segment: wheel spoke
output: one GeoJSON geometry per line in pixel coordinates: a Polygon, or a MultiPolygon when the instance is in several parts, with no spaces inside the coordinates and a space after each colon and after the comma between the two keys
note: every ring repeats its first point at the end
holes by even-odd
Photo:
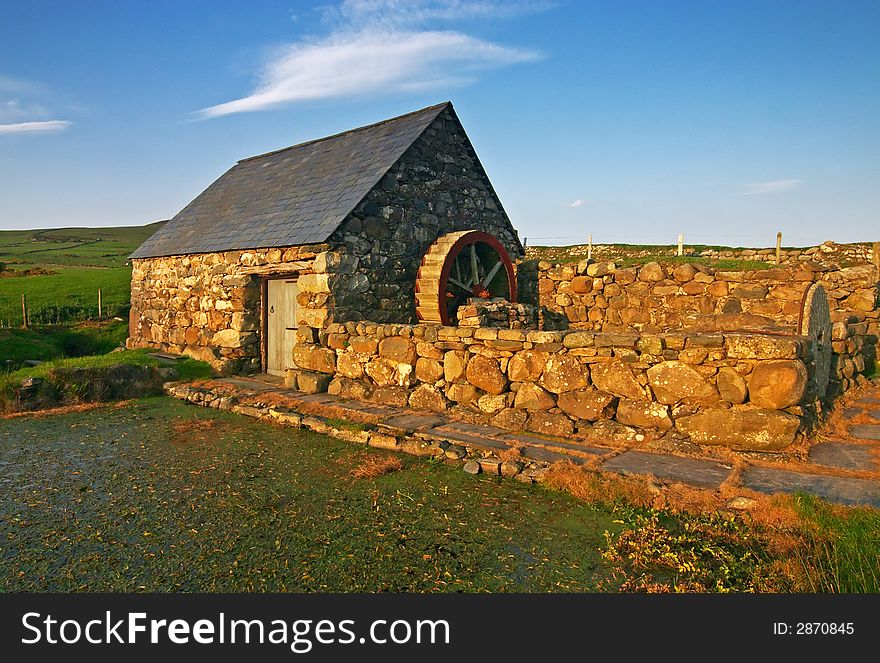
{"type": "Polygon", "coordinates": [[[466,285],[460,281],[449,276],[448,278],[448,282],[460,288],[466,292],[470,293],[470,288],[466,285]]]}
{"type": "Polygon", "coordinates": [[[479,282],[479,265],[476,250],[476,244],[470,244],[470,255],[472,274],[469,285],[472,286],[479,282]]]}
{"type": "Polygon", "coordinates": [[[482,285],[487,288],[494,277],[502,265],[502,261],[499,260],[492,269],[482,281],[482,285]]]}

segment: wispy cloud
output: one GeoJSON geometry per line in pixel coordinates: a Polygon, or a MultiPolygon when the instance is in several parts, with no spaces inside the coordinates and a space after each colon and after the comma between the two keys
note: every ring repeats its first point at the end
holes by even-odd
{"type": "Polygon", "coordinates": [[[587,204],[587,201],[581,199],[578,199],[566,204],[566,207],[571,208],[579,208],[587,204]]]}
{"type": "Polygon", "coordinates": [[[247,96],[200,110],[196,115],[206,118],[244,112],[260,111],[305,101],[369,96],[379,90],[383,93],[416,91],[475,82],[484,70],[540,59],[541,55],[535,51],[495,44],[455,30],[424,29],[427,25],[447,21],[505,17],[546,8],[546,3],[502,2],[498,1],[464,2],[456,0],[348,0],[337,7],[325,11],[325,19],[332,28],[327,36],[306,38],[280,48],[265,66],[255,90],[247,96]]]}
{"type": "Polygon", "coordinates": [[[35,82],[0,74],[0,91],[15,94],[35,93],[41,90],[42,86],[35,82]]]}
{"type": "Polygon", "coordinates": [[[52,120],[50,121],[40,121],[24,122],[8,124],[0,124],[0,135],[9,134],[36,133],[57,133],[63,131],[73,124],[72,122],[64,120],[52,120]]]}
{"type": "Polygon", "coordinates": [[[802,180],[798,179],[786,179],[752,183],[744,185],[744,190],[738,194],[743,196],[771,194],[780,193],[792,190],[802,184],[802,180]]]}

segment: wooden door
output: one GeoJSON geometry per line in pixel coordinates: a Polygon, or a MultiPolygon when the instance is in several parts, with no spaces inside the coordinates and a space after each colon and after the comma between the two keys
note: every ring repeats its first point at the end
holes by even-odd
{"type": "Polygon", "coordinates": [[[284,376],[285,370],[292,365],[292,349],[296,339],[297,299],[298,289],[296,280],[290,279],[272,279],[267,281],[266,349],[267,359],[266,371],[270,374],[284,376]]]}

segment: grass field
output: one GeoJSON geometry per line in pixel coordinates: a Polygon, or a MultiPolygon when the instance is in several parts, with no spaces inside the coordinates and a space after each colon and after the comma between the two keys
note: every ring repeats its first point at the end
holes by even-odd
{"type": "Polygon", "coordinates": [[[131,270],[128,257],[143,241],[157,230],[164,221],[144,226],[109,228],[75,228],[17,231],[0,231],[0,263],[4,263],[7,276],[0,278],[0,327],[16,327],[22,325],[21,294],[26,295],[30,324],[54,324],[95,318],[98,314],[98,288],[102,295],[102,314],[106,316],[125,315],[129,304],[131,270]],[[29,268],[41,268],[53,273],[43,275],[8,276],[29,268]]]}
{"type": "Polygon", "coordinates": [[[38,230],[0,231],[0,261],[14,267],[56,265],[105,267],[124,267],[128,260],[128,255],[165,223],[157,222],[143,226],[100,228],[69,228],[38,230]]]}

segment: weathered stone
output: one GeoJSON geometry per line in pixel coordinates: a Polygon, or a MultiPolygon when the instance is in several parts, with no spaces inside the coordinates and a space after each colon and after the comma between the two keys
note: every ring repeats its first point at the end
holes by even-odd
{"type": "Polygon", "coordinates": [[[876,308],[877,300],[877,294],[876,289],[863,289],[855,292],[848,296],[843,302],[844,306],[848,309],[860,311],[872,311],[876,308]]]}
{"type": "Polygon", "coordinates": [[[648,380],[657,401],[664,404],[673,405],[680,403],[706,403],[719,398],[716,390],[695,369],[688,365],[677,361],[665,361],[648,369],[647,374],[648,380]]]}
{"type": "Polygon", "coordinates": [[[479,393],[476,387],[468,383],[455,383],[447,387],[447,397],[451,400],[459,403],[470,404],[478,398],[479,393]]]}
{"type": "Polygon", "coordinates": [[[490,423],[494,426],[510,430],[519,430],[523,428],[527,419],[527,412],[521,409],[511,408],[506,408],[493,416],[490,423]]]}
{"type": "Polygon", "coordinates": [[[748,387],[745,380],[735,369],[728,367],[723,367],[719,370],[716,380],[716,386],[722,399],[733,404],[739,404],[744,403],[748,395],[748,387]]]}
{"type": "Polygon", "coordinates": [[[793,442],[800,424],[799,417],[777,410],[759,409],[746,406],[734,406],[729,409],[707,409],[693,415],[677,418],[675,424],[677,428],[690,436],[692,440],[701,444],[729,446],[733,448],[763,451],[772,451],[782,449],[793,442]]]}
{"type": "Polygon", "coordinates": [[[621,423],[644,428],[652,428],[667,429],[672,428],[673,423],[669,415],[669,408],[665,405],[650,401],[621,399],[617,407],[616,419],[621,423]]]}
{"type": "Polygon", "coordinates": [[[645,282],[656,282],[664,280],[666,276],[664,269],[658,262],[649,262],[642,266],[638,274],[638,280],[645,282]]]}
{"type": "Polygon", "coordinates": [[[513,396],[510,392],[496,395],[491,394],[487,394],[480,397],[477,404],[480,410],[488,414],[494,414],[510,406],[513,400],[513,396]]]}
{"type": "Polygon", "coordinates": [[[364,367],[354,354],[348,352],[344,352],[337,357],[336,372],[341,375],[348,378],[357,379],[364,377],[364,367]]]}
{"type": "Polygon", "coordinates": [[[334,351],[324,347],[308,345],[295,345],[293,348],[293,359],[296,365],[310,371],[333,374],[336,370],[336,355],[334,351]]]}
{"type": "Polygon", "coordinates": [[[525,466],[524,462],[513,460],[505,460],[500,467],[500,475],[508,478],[513,477],[521,473],[525,466]]]}
{"type": "Polygon", "coordinates": [[[593,278],[586,276],[577,276],[569,283],[573,293],[583,294],[591,292],[592,288],[593,278]]]}
{"type": "Polygon", "coordinates": [[[443,362],[444,378],[448,382],[455,382],[464,377],[468,358],[467,352],[459,350],[452,350],[445,353],[443,362]]]}
{"type": "Polygon", "coordinates": [[[442,364],[435,359],[424,357],[419,357],[416,362],[415,371],[416,379],[423,382],[434,383],[443,378],[444,373],[442,364]]]}
{"type": "Polygon", "coordinates": [[[538,410],[530,414],[526,427],[528,430],[539,433],[561,437],[571,436],[574,432],[574,425],[571,419],[564,415],[549,412],[541,410],[538,410]]]}
{"type": "Polygon", "coordinates": [[[534,350],[524,350],[517,353],[509,360],[507,368],[507,373],[510,380],[514,382],[533,382],[539,380],[550,353],[534,350]]]}
{"type": "Polygon", "coordinates": [[[241,347],[241,337],[239,331],[232,329],[224,329],[217,332],[213,335],[211,342],[214,346],[228,348],[237,348],[241,347]]]}
{"type": "Polygon", "coordinates": [[[411,365],[398,362],[394,360],[382,357],[378,357],[371,360],[366,365],[365,370],[368,376],[374,380],[378,385],[383,386],[398,385],[396,386],[405,387],[410,385],[414,376],[413,369],[411,365]]]}
{"type": "Polygon", "coordinates": [[[576,357],[568,355],[553,355],[547,361],[539,381],[539,385],[551,392],[559,394],[576,390],[589,385],[589,369],[586,364],[581,364],[576,357]]]}
{"type": "Polygon", "coordinates": [[[544,410],[552,408],[556,405],[556,401],[552,394],[536,384],[528,383],[523,383],[517,391],[514,403],[516,408],[528,410],[544,410]]]}
{"type": "Polygon", "coordinates": [[[387,386],[379,386],[374,389],[371,400],[382,404],[400,406],[406,406],[408,403],[408,395],[406,389],[397,386],[389,385],[387,386]]]}
{"type": "Polygon", "coordinates": [[[638,400],[645,397],[645,392],[627,365],[618,360],[592,364],[590,374],[592,382],[599,390],[610,393],[616,396],[638,400]]]}
{"type": "Polygon", "coordinates": [[[465,447],[458,445],[452,445],[445,450],[445,457],[454,460],[461,460],[467,456],[467,450],[465,447]]]}
{"type": "Polygon", "coordinates": [[[492,358],[481,355],[474,355],[468,362],[466,369],[466,378],[471,384],[488,393],[493,394],[500,394],[505,391],[508,381],[497,360],[492,358]]]}
{"type": "Polygon", "coordinates": [[[578,419],[593,421],[614,416],[614,405],[617,398],[612,394],[594,389],[581,389],[561,394],[558,399],[558,407],[567,414],[578,419]]]}
{"type": "Polygon", "coordinates": [[[373,355],[377,353],[378,342],[375,338],[363,336],[352,336],[349,341],[349,347],[354,352],[361,355],[373,355]]]}
{"type": "Polygon", "coordinates": [[[380,357],[384,357],[402,363],[415,364],[417,356],[415,346],[411,339],[400,336],[391,336],[382,339],[379,343],[378,348],[380,357]]]}
{"type": "Polygon", "coordinates": [[[728,358],[741,359],[796,359],[799,355],[799,349],[798,340],[763,334],[730,334],[725,336],[725,347],[728,358]]]}
{"type": "Polygon", "coordinates": [[[443,354],[442,350],[438,349],[434,343],[425,341],[421,341],[416,344],[416,349],[418,356],[436,360],[443,360],[443,354]]]}
{"type": "Polygon", "coordinates": [[[731,295],[740,299],[762,299],[767,296],[769,291],[766,285],[758,283],[743,283],[734,288],[731,295]]]}
{"type": "Polygon", "coordinates": [[[326,392],[332,379],[330,375],[322,373],[316,373],[308,371],[299,371],[297,377],[297,384],[299,391],[310,394],[326,392]]]}
{"type": "Polygon", "coordinates": [[[697,272],[697,269],[687,262],[676,266],[673,271],[672,275],[675,280],[684,283],[691,281],[697,272]]]}
{"type": "Polygon", "coordinates": [[[328,385],[327,392],[333,395],[337,395],[344,398],[349,398],[357,400],[368,400],[372,394],[373,390],[372,386],[360,380],[350,379],[342,377],[336,377],[328,385]]]}
{"type": "Polygon", "coordinates": [[[802,362],[797,360],[782,360],[780,361],[763,361],[756,364],[749,377],[748,389],[751,403],[757,407],[772,409],[782,409],[800,403],[804,393],[808,378],[807,370],[802,362]]]}
{"type": "Polygon", "coordinates": [[[587,275],[591,277],[601,277],[611,273],[615,270],[615,264],[612,262],[604,262],[600,263],[595,263],[587,265],[587,275]]]}
{"type": "Polygon", "coordinates": [[[409,405],[414,408],[434,411],[438,412],[448,410],[448,401],[441,391],[437,390],[433,385],[425,384],[421,384],[412,393],[409,398],[409,405]]]}
{"type": "Polygon", "coordinates": [[[465,463],[463,467],[464,472],[468,474],[474,475],[479,474],[481,470],[481,466],[479,462],[471,460],[465,463]]]}

